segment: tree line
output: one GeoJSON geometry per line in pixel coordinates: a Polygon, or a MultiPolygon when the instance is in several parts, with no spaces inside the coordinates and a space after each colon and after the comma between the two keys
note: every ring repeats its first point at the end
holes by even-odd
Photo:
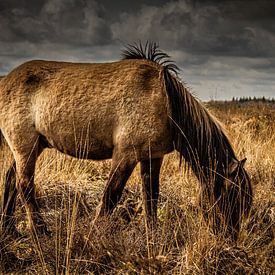
{"type": "Polygon", "coordinates": [[[271,103],[275,103],[275,98],[267,98],[263,96],[264,97],[252,97],[248,96],[250,97],[243,97],[237,98],[239,97],[233,97],[232,100],[234,102],[244,103],[247,102],[256,102],[271,103]]]}

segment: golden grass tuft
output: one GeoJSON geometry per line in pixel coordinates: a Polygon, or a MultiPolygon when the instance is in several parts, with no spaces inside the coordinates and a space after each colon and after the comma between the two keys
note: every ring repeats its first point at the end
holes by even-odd
{"type": "MultiPolygon", "coordinates": [[[[153,235],[147,227],[142,209],[141,184],[138,166],[128,182],[121,202],[111,217],[102,221],[96,228],[91,225],[98,204],[109,172],[110,161],[99,162],[79,160],[67,157],[55,151],[48,150],[40,157],[36,171],[35,179],[43,215],[53,233],[52,237],[31,234],[27,227],[24,208],[18,200],[16,214],[19,231],[27,236],[22,239],[15,240],[0,233],[0,273],[20,274],[24,273],[37,274],[204,274],[271,274],[274,270],[274,230],[275,208],[274,194],[275,182],[274,172],[275,160],[275,105],[262,104],[216,103],[208,106],[225,126],[239,158],[248,157],[246,168],[252,179],[254,190],[254,202],[250,216],[242,228],[239,240],[236,244],[229,242],[222,234],[215,236],[205,222],[197,203],[198,185],[194,176],[179,169],[178,157],[176,153],[166,156],[161,173],[161,189],[158,213],[158,226],[153,235]]],[[[1,181],[11,159],[10,152],[1,151],[1,181]]]]}

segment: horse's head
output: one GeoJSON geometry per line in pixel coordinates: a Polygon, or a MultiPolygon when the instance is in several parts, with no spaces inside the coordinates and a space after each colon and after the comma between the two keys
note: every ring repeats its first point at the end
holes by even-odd
{"type": "Polygon", "coordinates": [[[238,235],[240,229],[240,225],[242,221],[248,214],[250,210],[252,203],[252,188],[249,176],[244,168],[244,165],[246,161],[246,158],[240,161],[233,159],[228,166],[224,180],[220,192],[219,206],[225,218],[228,229],[232,234],[234,239],[236,239],[238,235]]]}

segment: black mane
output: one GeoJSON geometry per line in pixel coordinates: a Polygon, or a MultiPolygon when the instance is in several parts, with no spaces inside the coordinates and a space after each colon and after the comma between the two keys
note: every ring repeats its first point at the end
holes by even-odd
{"type": "Polygon", "coordinates": [[[154,42],[149,42],[147,41],[144,47],[141,42],[133,44],[129,44],[122,52],[122,59],[146,59],[157,63],[163,66],[166,70],[175,74],[177,76],[180,70],[179,68],[175,63],[175,62],[171,60],[169,55],[160,50],[158,45],[154,42]]]}

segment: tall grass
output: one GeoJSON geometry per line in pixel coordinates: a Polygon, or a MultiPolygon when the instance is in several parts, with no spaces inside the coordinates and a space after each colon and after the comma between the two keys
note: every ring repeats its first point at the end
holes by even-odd
{"type": "MultiPolygon", "coordinates": [[[[275,156],[275,116],[274,107],[267,105],[247,105],[239,108],[236,104],[218,104],[209,106],[219,119],[224,123],[239,158],[248,157],[246,167],[252,179],[255,197],[251,215],[243,226],[238,243],[232,243],[221,234],[217,236],[212,233],[199,208],[197,195],[199,190],[196,178],[189,172],[185,172],[179,169],[178,155],[174,153],[166,156],[161,171],[161,189],[158,213],[158,226],[153,233],[146,225],[141,194],[141,180],[137,166],[128,183],[122,199],[112,216],[95,227],[91,224],[110,169],[110,161],[97,162],[72,159],[55,151],[46,151],[40,158],[37,165],[35,179],[43,216],[52,231],[52,237],[30,234],[25,217],[25,209],[18,200],[16,212],[17,228],[26,237],[17,240],[0,233],[0,273],[61,274],[100,274],[104,273],[115,274],[272,274],[274,265],[274,221],[275,205],[274,196],[275,180],[274,176],[275,156]]],[[[6,150],[1,152],[1,175],[2,181],[10,161],[10,153],[6,150]]]]}

